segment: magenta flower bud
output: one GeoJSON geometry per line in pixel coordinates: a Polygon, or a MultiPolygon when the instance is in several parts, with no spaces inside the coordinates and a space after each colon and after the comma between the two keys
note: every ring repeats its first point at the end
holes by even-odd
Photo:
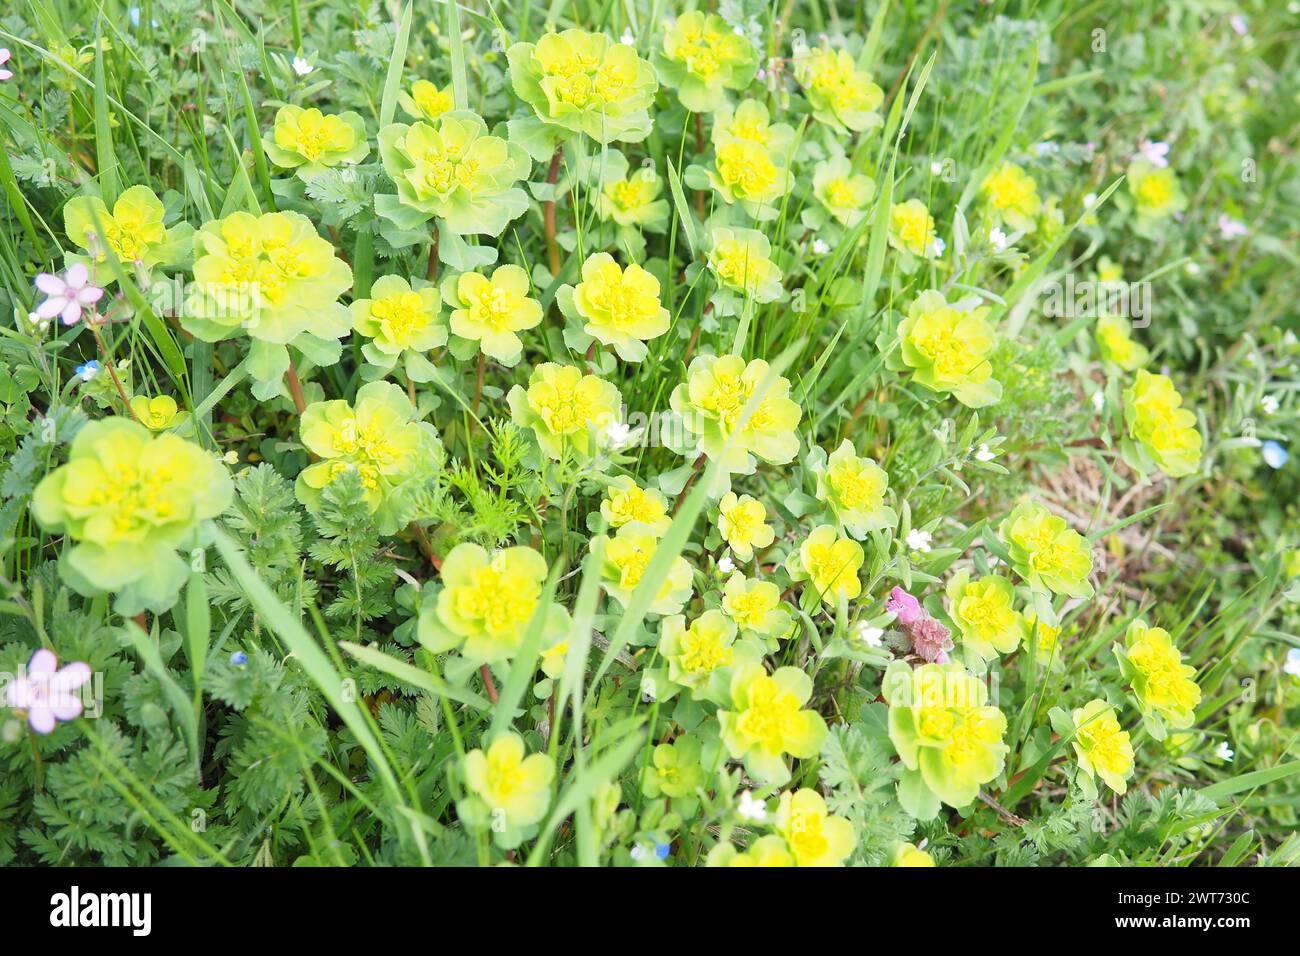
{"type": "Polygon", "coordinates": [[[900,626],[909,629],[924,616],[924,612],[918,600],[900,587],[892,588],[891,596],[886,600],[885,611],[894,613],[900,626]]]}

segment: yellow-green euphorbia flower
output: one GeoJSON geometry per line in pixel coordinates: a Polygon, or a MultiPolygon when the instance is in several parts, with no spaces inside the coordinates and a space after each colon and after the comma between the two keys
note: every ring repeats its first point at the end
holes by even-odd
{"type": "Polygon", "coordinates": [[[935,222],[925,205],[918,200],[913,199],[891,205],[887,239],[890,246],[899,251],[921,259],[935,259],[940,253],[941,247],[935,231],[935,222]]]}
{"type": "Polygon", "coordinates": [[[1129,320],[1119,316],[1107,315],[1098,319],[1094,333],[1102,359],[1126,371],[1132,371],[1144,365],[1150,356],[1146,347],[1131,337],[1129,320]]]}
{"type": "MultiPolygon", "coordinates": [[[[660,537],[650,526],[637,522],[631,522],[620,527],[613,538],[602,536],[592,539],[593,547],[598,540],[604,544],[602,573],[607,593],[625,608],[642,580],[659,544],[660,537]]],[[[678,614],[691,596],[693,576],[689,563],[679,555],[671,564],[668,574],[651,604],[647,613],[662,616],[678,614]]]]}
{"type": "Polygon", "coordinates": [[[766,639],[786,637],[790,630],[791,618],[790,612],[782,606],[780,588],[773,582],[746,578],[742,572],[736,571],[728,578],[723,592],[722,609],[735,623],[742,633],[750,633],[766,639]]]}
{"type": "Polygon", "coordinates": [[[794,71],[796,80],[804,90],[816,120],[843,134],[853,131],[861,132],[880,125],[883,120],[877,110],[883,100],[883,91],[865,71],[859,69],[852,56],[847,51],[822,48],[796,55],[794,71]]]}
{"type": "Polygon", "coordinates": [[[32,499],[33,516],[47,532],[65,534],[75,544],[63,553],[61,568],[66,580],[81,593],[117,592],[138,585],[144,606],[164,611],[189,573],[189,562],[177,557],[176,548],[193,545],[198,523],[221,514],[232,500],[233,488],[226,470],[215,458],[197,445],[168,432],[155,436],[144,426],[127,418],[113,417],[90,422],[78,431],[71,445],[69,461],[51,472],[36,486],[32,499]]]}
{"type": "Polygon", "coordinates": [[[522,644],[534,613],[544,613],[543,647],[553,647],[562,641],[569,624],[568,613],[556,602],[538,612],[548,571],[545,559],[531,547],[515,546],[490,553],[480,545],[465,541],[452,549],[444,559],[440,574],[442,585],[434,612],[420,615],[420,641],[435,653],[458,647],[463,657],[476,664],[493,664],[512,659],[522,644]]]}
{"type": "Polygon", "coordinates": [[[668,677],[671,682],[694,692],[703,689],[716,670],[732,666],[735,661],[734,643],[737,635],[736,624],[716,608],[706,611],[687,626],[683,615],[675,614],[664,619],[658,646],[659,651],[668,664],[668,677]]]}
{"type": "Polygon", "coordinates": [[[440,88],[431,81],[420,79],[413,84],[410,91],[398,91],[398,101],[407,115],[414,119],[432,123],[454,109],[454,101],[453,92],[450,85],[440,88]]]}
{"type": "Polygon", "coordinates": [[[1094,699],[1072,713],[1075,732],[1072,742],[1081,771],[1089,777],[1097,775],[1116,793],[1125,794],[1128,780],[1134,773],[1134,753],[1129,733],[1121,729],[1114,708],[1102,699],[1094,699]]]}
{"type": "Polygon", "coordinates": [[[787,155],[793,147],[795,138],[794,128],[785,123],[771,123],[769,110],[759,99],[745,99],[734,110],[728,105],[724,105],[716,111],[711,137],[715,150],[730,142],[738,140],[751,143],[774,155],[787,155]]]}
{"type": "Polygon", "coordinates": [[[763,390],[747,420],[741,425],[742,412],[764,383],[770,368],[766,361],[756,359],[747,363],[740,355],[698,356],[690,364],[686,382],[675,387],[670,400],[672,409],[680,415],[686,428],[696,439],[696,454],[702,453],[719,462],[728,473],[751,474],[755,469],[757,459],[773,464],[786,464],[798,453],[799,441],[795,431],[801,416],[800,406],[789,398],[790,385],[786,378],[778,376],[763,390]]]}
{"type": "Polygon", "coordinates": [[[1127,172],[1128,189],[1134,200],[1138,216],[1147,220],[1161,220],[1185,208],[1187,203],[1174,170],[1168,167],[1158,167],[1145,158],[1139,158],[1132,163],[1127,172]]]}
{"type": "Polygon", "coordinates": [[[443,285],[443,297],[451,307],[450,324],[452,333],[465,340],[477,342],[483,354],[507,366],[516,365],[522,356],[523,343],[518,333],[535,327],[542,322],[543,311],[539,302],[530,295],[531,288],[527,273],[521,266],[506,264],[497,267],[489,276],[470,271],[447,279],[443,285]]]}
{"type": "Polygon", "coordinates": [[[669,743],[662,743],[653,748],[650,765],[646,767],[642,775],[642,790],[645,795],[653,799],[662,795],[675,800],[692,799],[704,786],[706,778],[704,768],[700,765],[701,749],[700,739],[686,732],[669,743]]]}
{"type": "Polygon", "coordinates": [[[893,857],[892,865],[896,867],[931,868],[935,866],[933,858],[929,853],[913,844],[904,842],[897,845],[893,857]]]}
{"type": "Polygon", "coordinates": [[[517,184],[528,176],[532,159],[519,145],[490,134],[482,117],[469,110],[446,112],[434,126],[418,121],[413,124],[390,124],[379,131],[379,151],[385,169],[397,187],[397,194],[375,196],[375,211],[402,229],[414,229],[436,216],[440,228],[458,235],[500,235],[510,221],[525,213],[529,198],[517,184]]]}
{"type": "Polygon", "coordinates": [[[1139,369],[1133,384],[1123,392],[1124,412],[1129,435],[1149,457],[1151,462],[1168,476],[1176,478],[1194,474],[1200,467],[1203,439],[1196,425],[1196,415],[1182,406],[1182,398],[1169,377],[1139,369]]]}
{"type": "Polygon", "coordinates": [[[527,388],[516,384],[507,395],[515,425],[532,430],[542,451],[551,459],[559,460],[568,455],[583,458],[592,456],[604,442],[609,428],[618,422],[622,399],[616,386],[591,374],[584,375],[577,367],[548,362],[535,366],[530,376],[527,388]]]}
{"type": "Polygon", "coordinates": [[[907,770],[898,790],[908,812],[922,820],[936,816],[940,802],[961,809],[976,799],[980,786],[996,777],[1002,771],[1008,748],[1003,741],[1007,720],[998,708],[987,703],[987,686],[958,663],[925,664],[914,670],[904,661],[896,661],[888,667],[881,689],[889,707],[889,736],[907,770]]]}
{"type": "Polygon", "coordinates": [[[371,340],[363,346],[363,353],[370,364],[386,371],[391,370],[401,358],[406,357],[405,370],[411,381],[429,381],[432,377],[432,367],[424,353],[445,344],[448,337],[446,324],[441,315],[442,298],[436,287],[426,285],[415,289],[406,279],[391,275],[381,277],[372,284],[369,298],[354,300],[351,306],[356,331],[371,340]]]}
{"type": "Polygon", "coordinates": [[[583,322],[583,332],[603,345],[611,346],[624,361],[640,362],[649,353],[645,342],[666,333],[670,325],[670,315],[660,302],[660,282],[655,276],[634,262],[622,269],[611,255],[602,252],[589,256],[582,266],[582,281],[575,286],[562,286],[557,293],[557,300],[565,314],[583,322]]]}
{"type": "Polygon", "coordinates": [[[825,503],[836,520],[851,536],[860,540],[871,532],[892,529],[897,522],[897,513],[884,502],[888,487],[888,474],[871,459],[857,456],[852,441],[845,439],[835,451],[827,457],[821,448],[814,449],[808,460],[808,468],[817,478],[816,498],[825,503]]]}
{"type": "Polygon", "coordinates": [[[714,867],[756,868],[761,867],[793,867],[797,865],[786,841],[783,837],[771,833],[757,838],[743,851],[738,851],[731,843],[721,843],[710,852],[707,859],[707,866],[714,867]]]}
{"type": "Polygon", "coordinates": [[[992,377],[992,367],[989,358],[996,345],[996,335],[986,320],[987,307],[964,308],[962,303],[948,303],[941,291],[927,290],[916,298],[898,329],[901,344],[898,356],[890,356],[890,366],[899,369],[911,369],[913,379],[931,391],[951,394],[961,403],[972,408],[980,408],[996,403],[1002,396],[1002,385],[992,377]]]}
{"type": "Polygon", "coordinates": [[[760,663],[748,663],[736,669],[730,685],[730,708],[718,711],[722,740],[733,758],[742,760],[747,773],[756,781],[773,786],[783,785],[791,778],[785,755],[805,759],[818,755],[827,733],[826,723],[817,711],[801,709],[812,695],[812,679],[803,671],[794,667],[780,667],[770,676],[760,663]]]}
{"type": "Polygon", "coordinates": [[[773,542],[775,535],[773,527],[766,523],[767,512],[762,502],[748,495],[737,497],[734,492],[726,492],[719,503],[718,529],[733,553],[742,561],[749,561],[753,556],[754,548],[764,549],[773,542]]]}
{"type": "MultiPolygon", "coordinates": [[[[86,251],[95,262],[103,263],[111,253],[123,265],[139,264],[144,269],[180,265],[188,258],[194,230],[187,222],[169,228],[164,225],[166,212],[163,204],[149,187],[140,185],[128,188],[119,195],[111,211],[99,196],[79,196],[68,200],[63,209],[65,232],[71,241],[86,251]]],[[[110,270],[99,270],[98,276],[101,285],[115,277],[110,270]]]]}
{"type": "Polygon", "coordinates": [[[1023,613],[1024,644],[1028,648],[1035,640],[1037,644],[1036,659],[1040,665],[1047,665],[1061,659],[1060,638],[1061,627],[1042,620],[1034,611],[1030,610],[1023,613]]]}
{"type": "Polygon", "coordinates": [[[669,220],[669,204],[662,198],[663,182],[652,165],[642,165],[633,170],[623,152],[610,148],[592,163],[592,177],[597,190],[594,196],[595,209],[602,221],[612,221],[621,227],[662,233],[669,220]]]}
{"type": "Polygon", "coordinates": [[[786,567],[795,581],[807,581],[819,599],[836,605],[840,599],[852,600],[862,592],[859,571],[866,557],[862,545],[850,538],[839,537],[835,526],[823,524],[812,530],[797,551],[790,554],[786,567]]]}
{"type": "Polygon", "coordinates": [[[319,459],[301,472],[296,483],[297,498],[310,510],[318,509],[323,489],[341,475],[354,470],[358,475],[368,504],[383,533],[392,533],[405,523],[403,505],[408,494],[415,491],[442,465],[442,447],[435,430],[430,424],[413,420],[416,414],[404,390],[392,383],[376,380],[359,388],[354,405],[342,399],[309,403],[300,419],[300,437],[305,448],[319,459]]]}
{"type": "Polygon", "coordinates": [[[362,118],[356,112],[347,112],[337,115],[323,114],[319,109],[285,105],[276,114],[272,136],[263,140],[263,147],[267,155],[277,167],[296,170],[300,175],[310,176],[340,165],[355,165],[365,158],[370,148],[362,118]]]}
{"type": "Polygon", "coordinates": [[[1037,216],[1042,206],[1035,181],[1019,165],[1005,162],[983,179],[981,189],[995,220],[1018,232],[1031,232],[1035,229],[1037,216]]]}
{"type": "Polygon", "coordinates": [[[726,90],[740,91],[749,86],[755,74],[757,63],[754,47],[747,38],[739,34],[720,16],[693,10],[679,15],[664,33],[662,54],[656,58],[656,66],[663,83],[677,90],[682,105],[692,113],[709,113],[726,103],[726,90]]]}
{"type": "Polygon", "coordinates": [[[837,222],[848,228],[856,226],[867,214],[869,205],[875,193],[875,183],[870,177],[862,173],[855,173],[849,158],[839,155],[817,163],[813,171],[813,196],[837,222]]]}
{"type": "Polygon", "coordinates": [[[639,522],[648,526],[658,535],[665,534],[672,522],[667,500],[658,489],[640,487],[631,476],[620,476],[610,481],[600,507],[600,513],[610,528],[617,529],[631,522],[639,522]]]}
{"type": "Polygon", "coordinates": [[[146,395],[134,395],[129,402],[135,418],[149,430],[155,432],[176,428],[189,420],[189,413],[179,409],[177,402],[171,396],[165,395],[150,397],[146,395]]]}
{"type": "MultiPolygon", "coordinates": [[[[339,346],[335,340],[350,332],[352,315],[337,299],[352,286],[352,271],[306,217],[296,212],[253,214],[238,212],[202,226],[195,236],[194,286],[180,320],[185,329],[202,340],[215,342],[246,333],[252,340],[249,358],[251,375],[258,383],[276,388],[289,365],[288,343],[308,350],[317,365],[337,361],[339,346]]],[[[255,388],[254,394],[263,399],[275,393],[255,388]]]]}
{"type": "Polygon", "coordinates": [[[949,614],[960,632],[963,648],[981,661],[986,662],[1013,651],[1020,645],[1023,635],[1024,619],[1013,608],[1015,592],[1012,582],[998,575],[989,575],[972,581],[969,571],[960,571],[952,577],[946,589],[949,605],[949,614]]]}
{"type": "Polygon", "coordinates": [[[805,788],[782,794],[774,818],[775,828],[789,846],[799,867],[840,867],[853,850],[857,842],[852,824],[848,820],[830,814],[823,798],[816,790],[805,788]]]}
{"type": "Polygon", "coordinates": [[[1201,691],[1195,680],[1195,668],[1182,662],[1182,656],[1166,629],[1148,626],[1143,619],[1135,619],[1127,628],[1123,647],[1116,642],[1114,649],[1123,676],[1130,682],[1139,707],[1153,736],[1161,740],[1164,736],[1166,727],[1183,730],[1193,725],[1196,708],[1201,700],[1201,691]]]}
{"type": "Polygon", "coordinates": [[[794,180],[787,165],[789,156],[773,152],[749,139],[731,138],[717,146],[713,168],[706,170],[708,182],[727,205],[739,204],[755,220],[775,219],[779,212],[780,200],[790,191],[794,180]]]}
{"type": "Polygon", "coordinates": [[[494,828],[520,829],[534,825],[542,819],[549,805],[555,769],[553,760],[543,752],[527,756],[523,739],[513,732],[506,732],[493,741],[486,751],[475,749],[465,755],[463,767],[466,785],[469,792],[483,801],[492,817],[490,822],[494,828]]]}
{"type": "Polygon", "coordinates": [[[1026,502],[1017,506],[1000,525],[999,534],[1009,553],[1013,569],[1033,589],[1041,593],[1047,591],[1079,598],[1090,597],[1094,592],[1088,580],[1093,564],[1090,546],[1086,539],[1068,526],[1064,518],[1052,514],[1041,504],[1026,502]]]}
{"type": "Polygon", "coordinates": [[[611,41],[606,35],[570,28],[562,32],[544,34],[536,43],[516,42],[507,52],[513,89],[543,123],[569,132],[583,134],[605,145],[613,141],[639,142],[649,134],[652,124],[648,113],[658,86],[654,69],[629,46],[611,41]]]}
{"type": "Polygon", "coordinates": [[[767,237],[755,230],[724,227],[716,227],[711,230],[711,243],[707,256],[707,265],[722,287],[728,291],[759,304],[763,304],[779,299],[783,293],[781,271],[771,258],[771,244],[767,237]]]}

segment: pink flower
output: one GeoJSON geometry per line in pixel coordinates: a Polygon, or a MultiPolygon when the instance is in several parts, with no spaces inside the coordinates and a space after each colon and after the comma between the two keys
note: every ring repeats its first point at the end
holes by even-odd
{"type": "Polygon", "coordinates": [[[899,624],[905,628],[910,628],[925,615],[918,600],[900,587],[894,587],[885,604],[885,611],[894,613],[899,624]]]}
{"type": "Polygon", "coordinates": [[[33,654],[24,673],[6,687],[5,701],[8,706],[25,712],[31,729],[42,734],[49,734],[55,727],[57,721],[70,721],[80,715],[83,709],[82,700],[76,691],[93,676],[89,665],[83,662],[73,662],[59,670],[56,655],[47,649],[40,649],[33,654]]]}
{"type": "Polygon", "coordinates": [[[1217,223],[1221,236],[1225,240],[1230,240],[1247,234],[1248,230],[1245,224],[1228,216],[1225,214],[1221,214],[1217,223]]]}
{"type": "Polygon", "coordinates": [[[927,615],[916,622],[909,629],[914,652],[928,662],[941,664],[948,662],[948,654],[954,646],[949,630],[937,620],[927,615]]]}
{"type": "Polygon", "coordinates": [[[48,297],[37,307],[36,313],[39,317],[49,319],[59,316],[64,325],[71,326],[80,321],[83,309],[91,308],[103,296],[104,291],[90,283],[89,272],[84,264],[78,263],[67,270],[64,277],[43,273],[37,276],[35,283],[38,289],[48,297]]]}
{"type": "Polygon", "coordinates": [[[15,74],[4,66],[9,62],[11,54],[7,48],[0,48],[0,82],[6,81],[12,78],[15,74]]]}
{"type": "Polygon", "coordinates": [[[1155,167],[1163,168],[1169,166],[1167,157],[1170,150],[1169,144],[1162,141],[1152,142],[1142,138],[1138,145],[1138,153],[1155,167]]]}

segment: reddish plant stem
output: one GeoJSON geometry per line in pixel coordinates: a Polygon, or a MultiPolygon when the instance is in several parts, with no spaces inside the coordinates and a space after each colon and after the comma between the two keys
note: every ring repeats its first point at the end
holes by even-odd
{"type": "Polygon", "coordinates": [[[286,382],[298,414],[301,418],[306,408],[305,393],[304,395],[302,384],[291,358],[285,374],[286,382]]]}
{"type": "Polygon", "coordinates": [[[499,697],[498,692],[487,664],[483,664],[480,669],[480,673],[485,685],[486,690],[490,701],[494,704],[498,701],[499,697]]]}
{"type": "Polygon", "coordinates": [[[439,242],[440,234],[436,222],[433,227],[432,238],[426,270],[426,279],[431,282],[436,281],[438,273],[439,253],[439,242]]]}
{"type": "Polygon", "coordinates": [[[127,412],[135,422],[139,423],[139,419],[131,404],[116,370],[115,366],[109,354],[105,343],[96,324],[90,321],[89,326],[95,339],[103,360],[104,367],[108,370],[110,377],[127,412]]]}
{"type": "MultiPolygon", "coordinates": [[[[553,278],[559,274],[561,267],[560,253],[556,238],[556,202],[553,197],[544,204],[544,217],[548,259],[549,266],[553,278]]],[[[562,146],[557,148],[551,159],[546,182],[553,187],[557,183],[562,159],[562,146]]]]}

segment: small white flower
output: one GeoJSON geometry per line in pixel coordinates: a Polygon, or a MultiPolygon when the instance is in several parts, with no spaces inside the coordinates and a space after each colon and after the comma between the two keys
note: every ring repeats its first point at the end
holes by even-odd
{"type": "Polygon", "coordinates": [[[867,621],[862,621],[857,624],[857,634],[860,639],[869,646],[875,648],[880,648],[883,644],[884,630],[878,627],[872,626],[867,621]]]}
{"type": "Polygon", "coordinates": [[[1170,150],[1169,144],[1162,141],[1151,142],[1143,138],[1138,145],[1138,153],[1154,166],[1161,168],[1167,167],[1168,163],[1167,157],[1170,150]]]}
{"type": "Polygon", "coordinates": [[[1094,408],[1097,412],[1101,412],[1105,405],[1105,396],[1103,390],[1097,390],[1092,397],[1092,403],[1094,408]]]}
{"type": "Polygon", "coordinates": [[[736,565],[730,554],[722,556],[718,562],[718,570],[724,573],[730,573],[736,570],[736,565]]]}
{"type": "Polygon", "coordinates": [[[630,851],[630,855],[633,860],[638,862],[647,858],[650,852],[645,845],[638,843],[633,846],[630,851]]]}
{"type": "Polygon", "coordinates": [[[1270,394],[1264,396],[1260,401],[1260,408],[1267,414],[1271,415],[1276,413],[1280,407],[1280,398],[1275,394],[1270,394]]]}
{"type": "Polygon", "coordinates": [[[1248,25],[1246,20],[1241,14],[1234,14],[1230,19],[1230,24],[1235,33],[1241,36],[1245,36],[1248,31],[1248,25]]]}
{"type": "Polygon", "coordinates": [[[812,247],[814,254],[821,256],[827,254],[830,250],[829,244],[820,238],[815,238],[812,247]]]}
{"type": "Polygon", "coordinates": [[[995,227],[990,231],[989,238],[991,243],[997,251],[1002,251],[1006,249],[1008,245],[1008,236],[1001,228],[995,227]]]}
{"type": "Polygon", "coordinates": [[[636,42],[635,36],[633,34],[630,27],[626,27],[620,38],[620,43],[627,46],[634,46],[636,42]]]}
{"type": "Polygon", "coordinates": [[[996,453],[990,450],[986,443],[982,443],[974,454],[974,458],[979,461],[986,462],[990,461],[996,458],[996,453]]]}
{"type": "Polygon", "coordinates": [[[1289,675],[1300,678],[1300,648],[1290,648],[1282,667],[1283,672],[1289,675]]]}
{"type": "Polygon", "coordinates": [[[1276,441],[1271,440],[1264,443],[1262,447],[1262,457],[1268,466],[1276,470],[1285,466],[1289,459],[1289,453],[1283,445],[1276,441]]]}
{"type": "Polygon", "coordinates": [[[936,257],[942,256],[946,248],[946,242],[941,238],[936,236],[932,241],[931,248],[936,257]]]}
{"type": "Polygon", "coordinates": [[[615,421],[609,424],[606,429],[606,437],[610,446],[616,449],[623,447],[628,440],[631,431],[630,426],[623,422],[615,421]]]}
{"type": "Polygon", "coordinates": [[[300,77],[305,77],[314,71],[314,67],[312,63],[301,55],[294,57],[291,65],[296,75],[300,77]]]}
{"type": "Polygon", "coordinates": [[[1226,761],[1231,761],[1235,755],[1227,740],[1221,740],[1216,748],[1215,755],[1218,759],[1226,761]]]}
{"type": "Polygon", "coordinates": [[[767,814],[765,802],[754,797],[751,791],[747,790],[741,793],[736,812],[744,819],[755,822],[763,821],[767,814]]]}
{"type": "Polygon", "coordinates": [[[1197,275],[1201,272],[1201,268],[1199,264],[1195,262],[1188,262],[1185,267],[1185,271],[1190,275],[1197,275]]]}
{"type": "Polygon", "coordinates": [[[943,164],[939,161],[936,160],[931,162],[930,168],[932,175],[938,176],[942,174],[943,170],[943,164]]]}
{"type": "Polygon", "coordinates": [[[909,549],[915,552],[925,553],[931,550],[932,534],[929,532],[918,529],[912,529],[908,534],[906,538],[906,543],[909,549]]]}
{"type": "Polygon", "coordinates": [[[1090,208],[1096,203],[1098,198],[1095,193],[1088,193],[1083,198],[1083,202],[1084,208],[1090,208]]]}

